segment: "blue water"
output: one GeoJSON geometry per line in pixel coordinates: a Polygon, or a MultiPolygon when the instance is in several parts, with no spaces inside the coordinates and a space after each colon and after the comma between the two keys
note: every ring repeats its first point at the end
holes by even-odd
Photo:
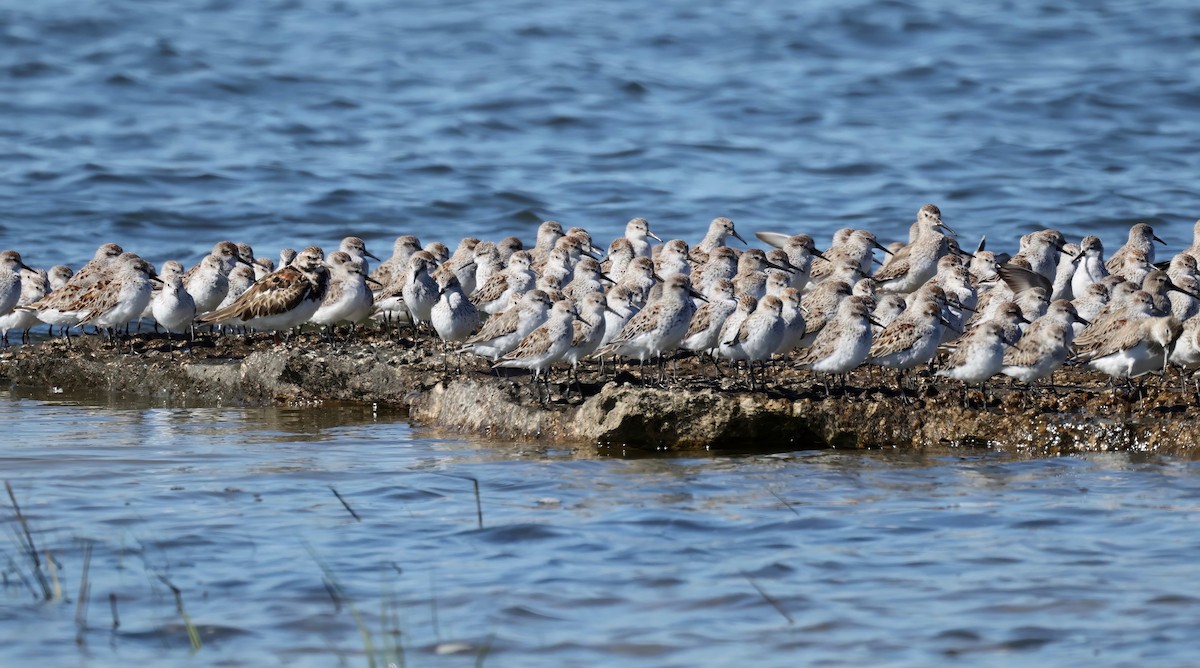
{"type": "MultiPolygon", "coordinates": [[[[968,246],[985,233],[993,249],[1012,250],[1020,233],[1055,225],[1073,239],[1094,232],[1114,249],[1132,222],[1150,221],[1173,250],[1190,244],[1200,160],[1200,10],[1193,3],[868,1],[591,3],[176,0],[172,3],[43,1],[0,4],[0,242],[36,266],[84,262],[101,241],[115,241],[153,261],[196,261],[221,238],[251,242],[261,255],[358,234],[381,256],[398,234],[417,233],[424,242],[531,234],[545,218],[588,227],[603,244],[639,215],[664,236],[697,240],[711,217],[729,215],[744,233],[765,229],[812,233],[822,245],[839,226],[869,227],[886,242],[903,236],[921,204],[934,201],[968,246]]],[[[368,665],[357,613],[383,666],[397,644],[413,665],[604,665],[1015,664],[1185,665],[1196,661],[1196,465],[1155,456],[1109,455],[1043,460],[988,453],[795,453],[769,457],[623,460],[578,458],[567,448],[432,439],[395,416],[361,407],[315,411],[178,409],[107,398],[1,394],[0,476],[12,482],[39,540],[59,562],[65,602],[33,602],[10,506],[1,502],[0,664],[368,665]],[[75,604],[85,541],[94,543],[87,624],[77,632],[75,604]],[[194,657],[163,576],[177,586],[204,642],[194,657]],[[471,482],[479,480],[485,528],[478,528],[471,482]],[[112,633],[107,596],[117,594],[121,626],[112,633]],[[363,516],[359,523],[335,499],[331,485],[363,516]],[[336,605],[321,578],[344,590],[336,605]]]]}
{"type": "Polygon", "coordinates": [[[991,452],[814,452],[732,458],[580,459],[565,449],[435,439],[369,407],[324,410],[166,409],[75,397],[46,398],[25,393],[0,397],[0,419],[38,437],[11,443],[0,452],[0,469],[12,482],[40,549],[54,554],[65,601],[38,603],[14,573],[33,574],[14,537],[3,545],[7,579],[0,591],[4,665],[175,665],[201,660],[207,665],[368,666],[356,613],[383,665],[509,665],[532,666],[925,665],[965,661],[972,665],[1190,665],[1200,649],[1193,627],[1200,604],[1195,592],[1200,467],[1178,459],[1125,453],[1035,461],[991,452]],[[90,607],[84,625],[75,621],[84,545],[92,542],[90,607]],[[177,587],[202,643],[194,658],[172,594],[160,577],[177,587]],[[120,626],[113,630],[108,595],[116,594],[120,626]],[[331,487],[346,500],[361,522],[340,504],[331,487]],[[322,578],[340,591],[336,604],[322,578]],[[471,479],[480,483],[478,512],[471,479]]]}
{"type": "Polygon", "coordinates": [[[607,241],[634,215],[646,216],[657,230],[695,241],[711,217],[728,214],[744,229],[806,230],[822,241],[841,225],[868,227],[885,239],[900,237],[923,202],[939,203],[947,221],[971,240],[986,231],[999,249],[1012,249],[1018,234],[1050,224],[1075,237],[1098,231],[1112,249],[1132,221],[1151,221],[1172,246],[1186,245],[1199,211],[1191,180],[1200,168],[1196,119],[1200,105],[1200,8],[1185,2],[774,2],[689,3],[383,2],[182,0],[169,3],[41,1],[0,7],[0,238],[38,264],[84,261],[101,239],[114,239],[151,258],[193,261],[222,236],[248,241],[263,253],[359,234],[384,253],[398,234],[414,232],[426,240],[530,234],[547,217],[587,226],[607,241]]]}

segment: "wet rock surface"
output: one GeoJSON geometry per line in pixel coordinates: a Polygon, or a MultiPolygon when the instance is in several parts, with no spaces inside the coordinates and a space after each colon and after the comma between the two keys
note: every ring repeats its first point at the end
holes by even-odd
{"type": "Polygon", "coordinates": [[[857,369],[843,385],[832,381],[828,397],[823,380],[779,362],[768,371],[766,388],[750,392],[744,376],[714,379],[712,363],[681,359],[661,383],[654,368],[646,366],[644,383],[637,365],[599,371],[595,364],[580,367],[581,382],[568,385],[561,370],[549,385],[534,386],[527,373],[494,372],[484,359],[452,353],[444,359],[439,344],[428,339],[371,334],[336,343],[311,333],[279,343],[266,336],[202,338],[189,346],[148,335],[136,336],[119,350],[95,336],[76,337],[71,347],[59,339],[11,348],[0,354],[0,380],[11,385],[65,389],[99,389],[155,399],[169,405],[274,405],[319,406],[329,402],[369,402],[404,409],[412,421],[434,431],[553,443],[600,451],[674,450],[781,451],[808,448],[933,448],[982,446],[1047,453],[1087,450],[1145,450],[1181,454],[1200,451],[1196,388],[1176,370],[1114,389],[1100,374],[1067,368],[1055,374],[1053,388],[1029,388],[998,377],[985,391],[933,380],[925,373],[911,375],[900,393],[894,375],[874,369],[857,369]]]}

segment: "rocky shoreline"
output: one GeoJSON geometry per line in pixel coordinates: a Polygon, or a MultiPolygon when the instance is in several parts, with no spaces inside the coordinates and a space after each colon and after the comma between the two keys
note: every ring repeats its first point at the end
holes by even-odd
{"type": "Polygon", "coordinates": [[[813,375],[776,364],[765,390],[749,392],[743,380],[714,380],[712,363],[679,360],[677,380],[643,385],[636,368],[600,379],[596,367],[581,368],[582,385],[568,394],[560,370],[545,402],[523,372],[497,376],[482,358],[451,355],[447,366],[435,341],[368,334],[349,342],[330,342],[317,334],[304,334],[281,344],[261,336],[248,341],[239,335],[199,340],[188,351],[159,337],[140,335],[120,352],[97,336],[75,337],[73,347],[55,339],[7,349],[0,356],[0,383],[36,388],[98,389],[161,401],[164,405],[309,406],[316,408],[326,402],[367,402],[399,408],[417,425],[438,432],[557,444],[589,451],[784,451],[808,448],[911,448],[984,447],[1049,454],[1078,451],[1131,450],[1185,455],[1200,451],[1200,425],[1195,388],[1174,370],[1165,377],[1149,377],[1141,388],[1111,387],[1097,374],[1064,368],[1055,375],[1056,388],[1031,390],[999,378],[987,393],[964,391],[958,383],[919,378],[914,388],[901,395],[892,375],[864,368],[851,373],[846,390],[834,386],[831,398],[813,375]]]}

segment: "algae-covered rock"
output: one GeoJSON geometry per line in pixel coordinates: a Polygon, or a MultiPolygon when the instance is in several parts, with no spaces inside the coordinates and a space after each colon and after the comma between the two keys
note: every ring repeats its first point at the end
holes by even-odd
{"type": "Polygon", "coordinates": [[[509,440],[546,442],[593,449],[776,451],[823,447],[949,447],[986,446],[1043,453],[1075,451],[1142,450],[1186,454],[1196,453],[1200,423],[1193,417],[1196,395],[1176,377],[1151,379],[1141,387],[1112,388],[1095,376],[1069,369],[1059,372],[1059,389],[1028,389],[999,379],[992,388],[966,391],[952,382],[936,383],[927,377],[912,379],[904,392],[862,369],[851,375],[847,384],[829,390],[809,374],[780,363],[768,373],[767,390],[749,392],[739,378],[711,379],[711,367],[692,360],[676,363],[678,379],[659,385],[620,372],[615,378],[584,367],[582,383],[532,384],[527,374],[495,373],[484,360],[468,356],[443,358],[436,343],[425,339],[399,341],[375,334],[352,342],[332,342],[307,334],[283,343],[233,336],[205,339],[188,348],[148,336],[135,337],[119,351],[95,337],[78,337],[72,347],[58,340],[9,349],[0,356],[0,376],[13,385],[71,389],[88,388],[152,398],[169,405],[316,405],[328,401],[369,402],[397,407],[423,428],[509,440]]]}

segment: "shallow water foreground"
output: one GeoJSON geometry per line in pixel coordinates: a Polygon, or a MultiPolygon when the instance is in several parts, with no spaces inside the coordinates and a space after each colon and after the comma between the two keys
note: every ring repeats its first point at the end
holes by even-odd
{"type": "Polygon", "coordinates": [[[565,449],[426,438],[395,415],[375,414],[369,406],[311,409],[186,409],[135,405],[101,396],[44,396],[0,391],[0,416],[8,431],[0,450],[0,471],[11,484],[38,551],[51,601],[46,602],[10,501],[0,502],[4,536],[0,545],[0,665],[180,665],[196,661],[249,666],[612,665],[923,665],[965,658],[972,665],[1010,665],[1014,658],[1045,664],[1168,665],[1191,662],[1200,650],[1194,627],[1200,603],[1191,586],[1198,577],[1200,480],[1195,462],[1142,454],[1098,454],[1074,458],[1026,459],[985,451],[816,451],[722,458],[576,459],[565,449]],[[86,546],[91,545],[88,606],[78,606],[86,546]]]}

